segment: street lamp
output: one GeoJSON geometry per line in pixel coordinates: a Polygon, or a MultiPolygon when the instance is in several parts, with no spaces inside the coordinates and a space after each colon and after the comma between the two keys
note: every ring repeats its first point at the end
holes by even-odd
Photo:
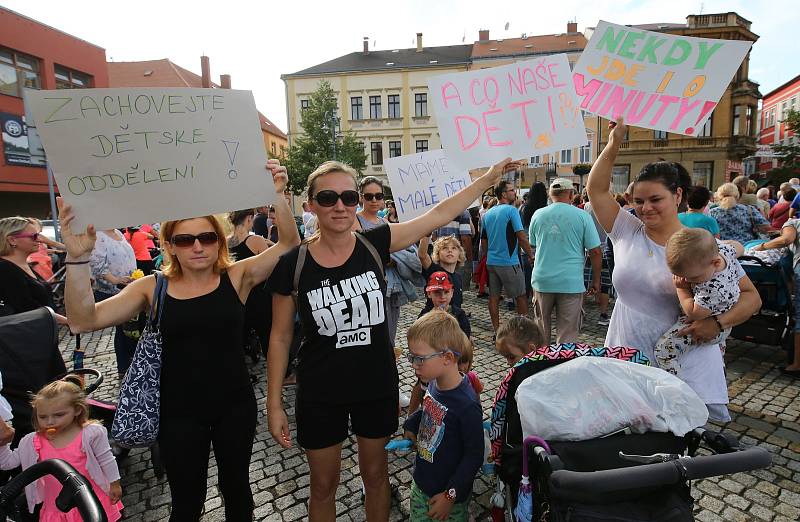
{"type": "Polygon", "coordinates": [[[324,125],[329,129],[331,133],[333,153],[333,160],[336,160],[336,142],[339,132],[340,118],[336,114],[335,108],[325,114],[325,118],[324,125]]]}

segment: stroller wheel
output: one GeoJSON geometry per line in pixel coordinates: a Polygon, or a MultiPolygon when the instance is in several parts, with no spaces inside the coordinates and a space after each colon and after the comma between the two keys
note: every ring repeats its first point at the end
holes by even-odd
{"type": "Polygon", "coordinates": [[[163,478],[165,472],[162,461],[161,456],[159,444],[157,442],[150,446],[151,461],[154,470],[155,476],[159,479],[163,478]]]}

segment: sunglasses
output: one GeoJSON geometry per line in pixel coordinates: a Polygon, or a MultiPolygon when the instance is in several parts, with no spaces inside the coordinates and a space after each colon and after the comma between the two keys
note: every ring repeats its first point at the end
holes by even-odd
{"type": "Polygon", "coordinates": [[[207,246],[218,242],[218,236],[216,232],[204,232],[198,235],[184,234],[173,235],[170,241],[174,246],[184,248],[190,247],[194,245],[195,241],[199,241],[201,245],[207,246]]]}
{"type": "Polygon", "coordinates": [[[410,353],[406,354],[406,358],[408,362],[412,365],[422,365],[427,361],[436,357],[442,356],[447,353],[452,353],[456,357],[460,357],[460,353],[452,350],[446,350],[429,355],[425,356],[420,356],[414,355],[410,353]]]}
{"type": "Polygon", "coordinates": [[[341,194],[331,190],[322,190],[313,197],[321,207],[331,207],[335,206],[339,198],[346,207],[354,207],[358,205],[360,197],[358,192],[354,190],[344,190],[341,194]]]}
{"type": "Polygon", "coordinates": [[[12,237],[19,238],[29,238],[34,241],[37,241],[40,234],[38,233],[20,233],[18,234],[12,234],[12,237]]]}
{"type": "Polygon", "coordinates": [[[384,194],[381,192],[377,193],[363,193],[362,195],[365,201],[371,201],[375,200],[380,201],[384,199],[384,194]]]}

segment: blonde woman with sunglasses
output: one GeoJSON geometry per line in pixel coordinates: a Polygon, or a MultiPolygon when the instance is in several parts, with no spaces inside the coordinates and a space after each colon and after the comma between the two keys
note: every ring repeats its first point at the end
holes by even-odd
{"type": "Polygon", "coordinates": [[[365,488],[365,508],[367,521],[387,521],[389,516],[390,502],[387,455],[384,447],[398,426],[398,376],[385,307],[387,284],[383,277],[383,266],[389,262],[390,253],[405,249],[436,229],[450,222],[499,179],[504,172],[518,167],[510,158],[495,165],[465,189],[442,201],[419,217],[402,223],[384,224],[357,234],[356,208],[363,195],[367,207],[370,202],[366,195],[378,193],[380,185],[371,181],[358,188],[356,171],[339,162],[326,162],[309,176],[307,190],[311,208],[318,218],[317,232],[302,245],[281,257],[270,280],[273,291],[273,324],[268,355],[268,383],[267,406],[269,429],[274,439],[285,448],[293,446],[281,391],[296,316],[299,312],[303,340],[300,348],[297,375],[297,442],[305,451],[310,468],[309,517],[311,522],[336,520],[335,496],[340,477],[342,443],[353,431],[357,437],[360,474],[365,488]]]}
{"type": "MultiPolygon", "coordinates": [[[[172,509],[170,521],[200,520],[206,496],[209,452],[213,446],[219,472],[219,488],[225,503],[225,519],[230,522],[252,521],[253,501],[250,487],[249,468],[256,423],[257,408],[245,361],[242,338],[245,318],[245,303],[252,289],[270,275],[280,255],[298,244],[299,238],[289,207],[282,194],[287,181],[286,169],[276,160],[269,160],[267,165],[275,182],[280,241],[273,247],[255,256],[236,262],[231,261],[221,221],[215,215],[165,222],[160,229],[168,287],[161,312],[160,329],[163,341],[159,443],[170,487],[172,509]]],[[[91,224],[85,233],[70,230],[75,217],[71,208],[59,200],[64,242],[67,249],[67,280],[65,296],[67,312],[75,317],[73,327],[82,332],[90,332],[121,323],[150,307],[156,283],[154,275],[137,279],[118,294],[96,304],[91,291],[88,261],[95,242],[95,232],[91,224]]]]}

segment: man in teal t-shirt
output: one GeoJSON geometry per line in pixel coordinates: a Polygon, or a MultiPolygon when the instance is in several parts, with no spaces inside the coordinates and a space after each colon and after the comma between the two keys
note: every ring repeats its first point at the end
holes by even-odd
{"type": "Polygon", "coordinates": [[[695,186],[690,189],[687,197],[688,211],[679,213],[678,217],[680,221],[685,227],[692,228],[702,228],[709,231],[715,237],[720,238],[720,232],[719,225],[714,217],[705,214],[704,211],[710,200],[711,196],[710,190],[703,186],[695,186]]]}
{"type": "Polygon", "coordinates": [[[587,292],[591,295],[599,291],[602,259],[599,236],[590,215],[570,204],[574,195],[574,189],[571,181],[563,178],[557,178],[551,183],[549,193],[552,204],[534,213],[529,230],[530,245],[537,247],[531,283],[535,293],[534,311],[547,343],[550,339],[552,310],[556,309],[557,343],[577,342],[583,314],[582,305],[584,294],[587,290],[584,285],[584,263],[588,250],[592,266],[592,286],[587,292]]]}

